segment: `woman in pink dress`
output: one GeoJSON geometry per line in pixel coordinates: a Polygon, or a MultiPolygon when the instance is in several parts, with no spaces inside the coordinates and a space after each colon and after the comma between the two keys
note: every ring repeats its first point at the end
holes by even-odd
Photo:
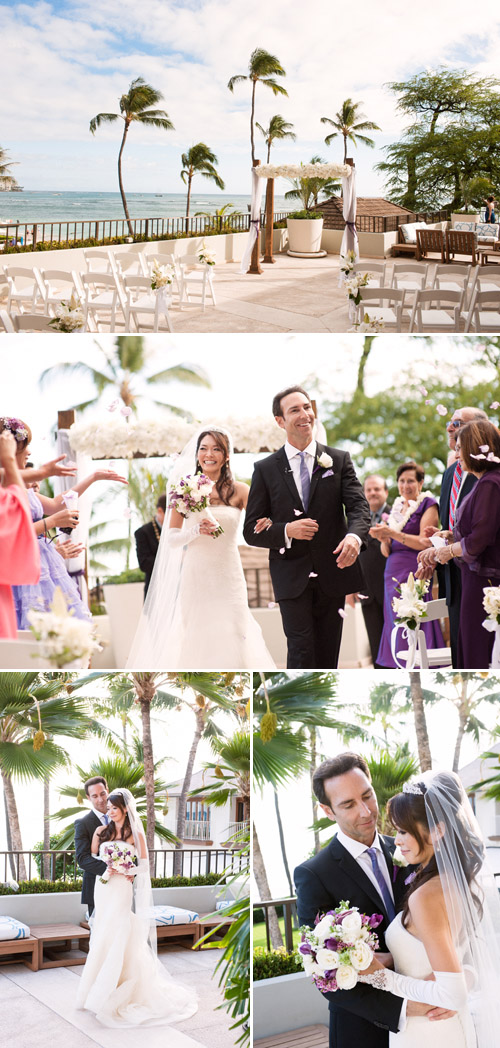
{"type": "Polygon", "coordinates": [[[11,588],[12,584],[33,584],[39,581],[40,569],[40,560],[37,540],[33,525],[26,491],[16,461],[16,440],[9,431],[0,432],[0,465],[3,469],[2,483],[0,487],[0,638],[16,638],[16,618],[11,588]]]}

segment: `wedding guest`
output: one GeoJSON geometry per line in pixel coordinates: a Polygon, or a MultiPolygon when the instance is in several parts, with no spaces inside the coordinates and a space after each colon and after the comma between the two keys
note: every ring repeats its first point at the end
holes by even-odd
{"type": "Polygon", "coordinates": [[[3,470],[0,491],[0,638],[16,638],[17,625],[11,586],[15,583],[25,583],[36,584],[40,575],[40,562],[38,546],[32,522],[28,499],[16,460],[16,441],[10,432],[0,432],[0,464],[3,470]]]}
{"type": "Polygon", "coordinates": [[[495,200],[493,195],[491,195],[486,198],[485,205],[486,205],[485,216],[485,222],[490,224],[496,223],[495,208],[495,200]]]}
{"type": "Polygon", "coordinates": [[[457,447],[462,468],[476,477],[477,483],[458,509],[453,532],[444,533],[451,541],[435,553],[438,563],[448,563],[458,558],[462,572],[462,594],[457,651],[457,667],[469,669],[487,669],[490,663],[495,634],[486,631],[481,624],[485,616],[483,605],[483,589],[489,585],[498,585],[500,581],[500,430],[487,419],[467,422],[458,432],[457,447]]]}
{"type": "Polygon", "coordinates": [[[156,504],[156,513],[154,517],[135,531],[135,535],[137,558],[140,569],[145,573],[144,592],[144,599],[146,596],[154,566],[159,544],[166,511],[166,494],[160,495],[156,504]]]}
{"type": "MultiPolygon", "coordinates": [[[[446,424],[449,446],[453,459],[442,476],[439,511],[442,528],[452,531],[454,526],[458,508],[477,482],[477,478],[471,473],[464,470],[456,452],[457,433],[464,423],[487,418],[486,413],[480,409],[467,406],[456,410],[446,424]]],[[[454,559],[441,566],[436,559],[436,549],[432,546],[418,554],[419,569],[416,576],[431,578],[436,566],[440,583],[439,596],[445,598],[449,615],[450,643],[453,668],[458,666],[458,640],[462,586],[462,573],[459,565],[454,559]]],[[[433,532],[432,528],[427,530],[428,536],[433,532]]]]}
{"type": "MultiPolygon", "coordinates": [[[[430,493],[422,491],[425,473],[422,467],[412,460],[399,465],[396,473],[399,493],[388,519],[371,527],[369,534],[380,542],[382,555],[387,558],[384,575],[384,625],[377,660],[380,667],[397,667],[391,651],[391,636],[395,621],[395,614],[392,607],[393,598],[399,595],[399,584],[407,581],[409,574],[416,571],[418,552],[430,545],[430,539],[425,536],[426,527],[438,527],[438,512],[436,499],[430,493]]],[[[444,647],[444,641],[438,622],[422,623],[428,648],[444,647]]],[[[398,650],[405,651],[409,645],[401,633],[398,637],[398,650]]],[[[432,599],[430,591],[425,599],[432,599]]]]}
{"type": "MultiPolygon", "coordinates": [[[[366,542],[366,548],[360,552],[359,560],[364,579],[363,595],[366,599],[361,599],[361,607],[370,645],[373,664],[378,669],[377,657],[384,625],[384,575],[386,559],[382,553],[380,543],[377,539],[369,535],[366,542]]],[[[387,502],[388,488],[385,478],[379,475],[369,475],[364,482],[364,493],[370,509],[372,526],[381,523],[385,516],[389,516],[391,508],[387,502]]]]}

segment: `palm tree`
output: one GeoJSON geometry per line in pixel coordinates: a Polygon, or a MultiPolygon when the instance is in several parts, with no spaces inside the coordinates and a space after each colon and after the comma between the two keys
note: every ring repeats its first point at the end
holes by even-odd
{"type": "Polygon", "coordinates": [[[14,189],[12,188],[17,188],[18,184],[16,179],[10,174],[10,168],[17,162],[11,161],[7,152],[0,145],[0,187],[14,189]]]}
{"type": "Polygon", "coordinates": [[[287,96],[288,94],[285,88],[275,80],[275,76],[285,76],[286,73],[277,57],[261,48],[255,48],[250,57],[248,75],[236,75],[230,78],[227,87],[233,93],[235,84],[248,80],[252,82],[250,128],[252,164],[255,164],[254,120],[255,112],[255,98],[256,86],[258,82],[270,88],[274,95],[281,94],[287,96]]]}
{"type": "Polygon", "coordinates": [[[419,771],[418,761],[406,753],[403,748],[398,747],[392,755],[387,749],[378,754],[370,756],[367,760],[374,790],[376,794],[379,808],[379,828],[382,833],[386,833],[388,824],[386,813],[386,806],[390,798],[401,791],[405,782],[419,771]]]}
{"type": "Polygon", "coordinates": [[[112,113],[100,113],[90,121],[90,130],[93,135],[97,128],[104,123],[112,123],[119,119],[124,120],[124,128],[118,158],[118,173],[119,187],[130,236],[133,236],[133,229],[128,210],[122,179],[122,156],[129,127],[133,122],[137,122],[144,126],[161,128],[167,131],[175,129],[168,115],[164,110],[152,109],[163,97],[162,93],[158,91],[144,81],[141,76],[131,82],[127,93],[122,95],[119,102],[120,114],[112,113]]]}
{"type": "Polygon", "coordinates": [[[272,116],[269,123],[269,127],[265,130],[257,121],[256,126],[264,137],[268,149],[267,154],[267,162],[269,165],[271,148],[274,141],[288,139],[295,141],[297,136],[293,131],[293,124],[288,122],[280,115],[278,114],[272,116]]]}
{"type": "Polygon", "coordinates": [[[335,114],[335,118],[322,117],[320,122],[331,125],[336,130],[326,136],[325,142],[328,146],[337,135],[342,135],[344,142],[344,164],[347,158],[347,141],[350,140],[355,146],[359,141],[371,148],[375,146],[374,140],[359,132],[366,131],[380,131],[380,127],[373,122],[365,119],[363,114],[359,112],[362,102],[355,103],[350,97],[343,102],[340,110],[335,114]]]}
{"type": "Polygon", "coordinates": [[[441,695],[436,695],[436,699],[445,699],[452,702],[458,713],[458,724],[452,768],[457,773],[460,765],[460,754],[464,735],[468,734],[473,736],[476,743],[480,741],[480,730],[484,730],[486,726],[478,717],[478,708],[484,701],[497,706],[500,698],[500,678],[496,675],[471,672],[457,672],[451,675],[438,672],[434,676],[435,684],[446,686],[446,692],[441,695]]]}
{"type": "Polygon", "coordinates": [[[225,230],[228,231],[233,229],[231,219],[240,215],[242,213],[235,209],[233,203],[227,203],[212,211],[199,211],[195,212],[195,216],[205,217],[208,221],[205,223],[204,230],[216,229],[220,232],[225,230]]]}
{"type": "Polygon", "coordinates": [[[187,152],[182,154],[181,161],[183,168],[181,171],[181,178],[188,187],[187,191],[186,218],[189,218],[191,191],[192,180],[195,174],[199,174],[209,180],[213,180],[219,189],[224,190],[225,184],[216,169],[218,160],[216,156],[205,143],[201,142],[191,147],[187,152]]]}
{"type": "MultiPolygon", "coordinates": [[[[301,201],[304,210],[310,210],[317,207],[320,197],[327,198],[339,192],[341,187],[338,179],[334,178],[306,177],[301,178],[287,179],[293,188],[285,193],[285,199],[296,199],[301,201]]],[[[315,154],[311,159],[310,163],[314,164],[325,163],[325,159],[315,154]]]]}
{"type": "MultiPolygon", "coordinates": [[[[45,780],[53,770],[68,763],[68,754],[52,740],[59,735],[82,738],[90,731],[92,722],[85,712],[84,701],[66,693],[62,684],[61,674],[45,676],[36,672],[0,673],[0,771],[3,785],[7,820],[12,850],[22,852],[22,839],[13,779],[18,778],[25,780],[45,780]]],[[[26,880],[26,867],[21,853],[16,873],[19,879],[26,880]]]]}

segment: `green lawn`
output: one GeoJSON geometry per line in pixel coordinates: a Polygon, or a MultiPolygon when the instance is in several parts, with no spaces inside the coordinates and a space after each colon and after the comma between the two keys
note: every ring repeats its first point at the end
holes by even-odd
{"type": "MultiPolygon", "coordinates": [[[[260,947],[266,948],[267,946],[266,939],[265,922],[253,924],[253,948],[260,947]]],[[[293,931],[293,938],[294,946],[297,947],[301,938],[300,932],[298,929],[293,931]]],[[[285,925],[284,918],[280,918],[279,923],[283,937],[283,942],[285,942],[285,925]]]]}

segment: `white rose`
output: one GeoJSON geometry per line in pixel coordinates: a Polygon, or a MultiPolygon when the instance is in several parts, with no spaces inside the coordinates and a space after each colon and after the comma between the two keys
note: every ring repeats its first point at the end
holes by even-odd
{"type": "Polygon", "coordinates": [[[349,951],[352,966],[358,971],[362,971],[369,967],[373,956],[372,951],[368,945],[364,941],[359,941],[356,946],[349,951]]]}
{"type": "Polygon", "coordinates": [[[314,934],[320,942],[324,942],[325,939],[331,937],[332,931],[332,917],[328,915],[323,917],[315,927],[314,930],[314,934]]]}
{"type": "Polygon", "coordinates": [[[358,911],[354,911],[343,918],[341,925],[343,938],[348,941],[354,941],[359,938],[362,927],[361,917],[358,911]]]}
{"type": "Polygon", "coordinates": [[[330,970],[338,967],[339,961],[338,953],[333,950],[325,948],[319,948],[316,954],[317,963],[323,971],[330,970]]]}
{"type": "Polygon", "coordinates": [[[333,461],[331,457],[327,453],[323,453],[319,455],[317,460],[319,465],[324,468],[329,468],[333,465],[333,461]]]}
{"type": "Polygon", "coordinates": [[[358,978],[356,970],[350,965],[344,965],[339,966],[336,973],[336,980],[338,988],[346,990],[351,989],[357,984],[358,978]]]}
{"type": "Polygon", "coordinates": [[[403,867],[407,867],[409,864],[405,857],[403,855],[399,846],[396,846],[393,853],[392,857],[392,861],[395,865],[403,867]]]}
{"type": "Polygon", "coordinates": [[[313,960],[311,956],[307,956],[303,955],[302,959],[305,972],[311,976],[315,974],[322,974],[322,969],[318,963],[313,960]]]}

